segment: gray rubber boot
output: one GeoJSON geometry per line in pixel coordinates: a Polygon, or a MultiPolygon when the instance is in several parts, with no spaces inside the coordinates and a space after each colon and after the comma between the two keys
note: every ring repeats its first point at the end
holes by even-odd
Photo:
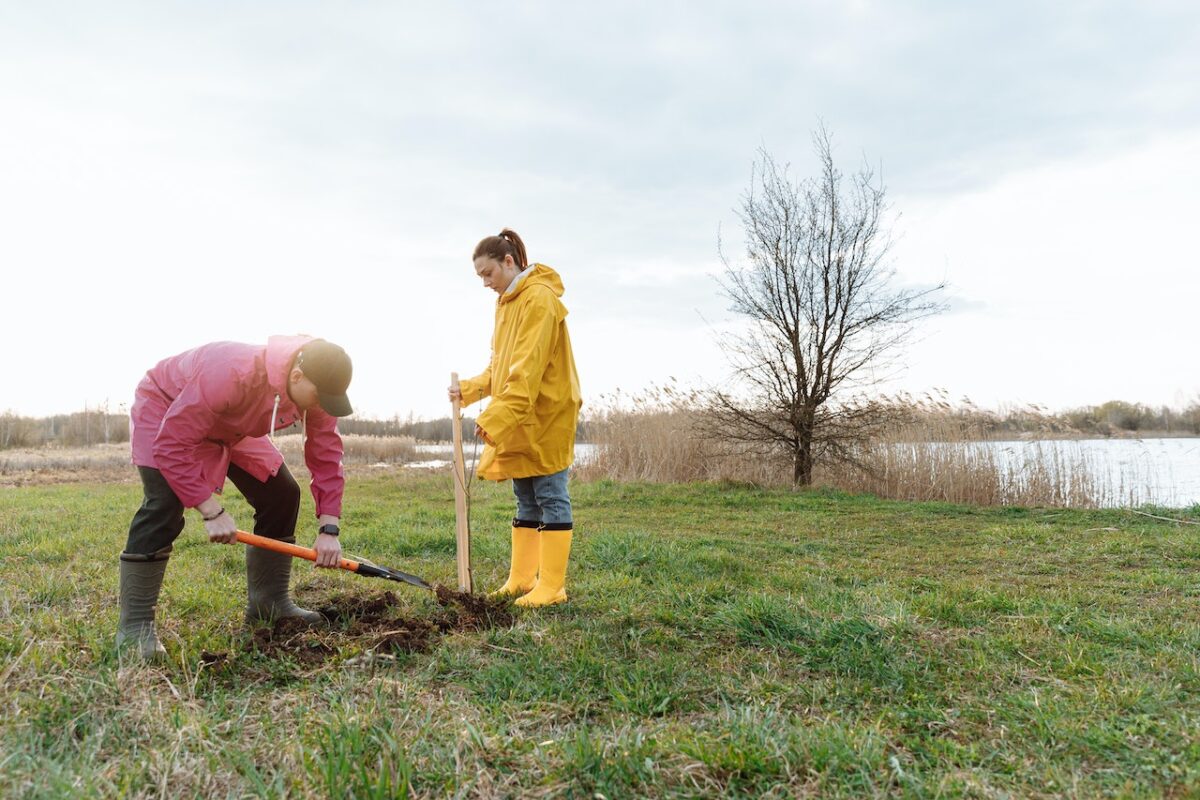
{"type": "MultiPolygon", "coordinates": [[[[247,545],[246,552],[248,599],[246,614],[247,625],[262,621],[272,621],[284,618],[298,618],[309,624],[324,623],[324,618],[319,613],[301,608],[292,601],[289,594],[290,573],[293,557],[286,554],[278,553],[247,545]]],[[[280,541],[294,543],[294,537],[280,541]]]]}
{"type": "Polygon", "coordinates": [[[166,652],[157,636],[155,628],[155,611],[171,549],[167,547],[157,553],[148,556],[123,553],[120,558],[119,605],[120,612],[116,641],[118,650],[135,649],[139,656],[148,661],[165,656],[166,652]]]}

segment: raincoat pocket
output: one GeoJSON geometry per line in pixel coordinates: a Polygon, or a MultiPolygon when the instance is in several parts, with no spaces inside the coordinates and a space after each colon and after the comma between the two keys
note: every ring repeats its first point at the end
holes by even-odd
{"type": "Polygon", "coordinates": [[[530,454],[532,447],[532,441],[535,434],[535,426],[527,423],[523,423],[515,427],[507,440],[499,445],[498,451],[507,454],[530,454]]]}

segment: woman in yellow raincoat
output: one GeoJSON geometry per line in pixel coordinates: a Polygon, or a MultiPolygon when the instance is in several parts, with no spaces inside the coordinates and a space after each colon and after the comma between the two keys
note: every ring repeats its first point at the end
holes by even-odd
{"type": "Polygon", "coordinates": [[[492,397],[490,404],[477,418],[476,434],[486,442],[477,473],[484,480],[512,480],[518,510],[512,524],[512,558],[508,581],[493,594],[517,595],[516,605],[534,607],[564,602],[566,569],[572,541],[573,519],[567,487],[567,472],[574,459],[574,440],[581,400],[579,383],[565,320],[568,312],[560,299],[564,289],[559,275],[547,265],[528,263],[524,243],[514,231],[506,228],[499,235],[486,237],[474,248],[474,268],[485,287],[498,293],[490,364],[481,374],[449,388],[450,396],[468,404],[492,397]]]}

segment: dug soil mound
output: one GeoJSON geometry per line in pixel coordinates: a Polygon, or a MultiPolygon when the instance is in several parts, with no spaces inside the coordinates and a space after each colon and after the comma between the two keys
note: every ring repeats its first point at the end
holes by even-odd
{"type": "Polygon", "coordinates": [[[271,657],[286,657],[302,665],[315,665],[323,662],[336,653],[336,649],[332,645],[322,641],[323,637],[302,621],[295,618],[278,619],[271,627],[262,627],[255,629],[252,639],[252,648],[259,653],[271,657]]]}
{"type": "Polygon", "coordinates": [[[511,598],[493,598],[488,596],[455,591],[440,585],[435,588],[435,594],[438,602],[453,618],[455,628],[459,630],[480,630],[495,627],[510,627],[514,621],[511,598]]]}
{"type": "Polygon", "coordinates": [[[345,647],[385,655],[429,652],[446,633],[512,626],[514,619],[510,601],[454,591],[439,585],[434,591],[439,607],[430,617],[406,616],[398,612],[401,604],[395,593],[389,591],[371,595],[341,595],[330,599],[319,611],[330,623],[326,627],[311,627],[294,618],[285,618],[255,630],[250,645],[252,650],[267,657],[292,660],[302,666],[313,666],[337,657],[345,647]]]}

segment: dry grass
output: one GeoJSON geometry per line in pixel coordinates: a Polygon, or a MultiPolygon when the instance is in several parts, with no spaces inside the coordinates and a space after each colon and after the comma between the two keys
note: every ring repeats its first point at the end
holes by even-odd
{"type": "MultiPolygon", "coordinates": [[[[1070,441],[1038,442],[1038,435],[1057,440],[1066,433],[1047,416],[1045,428],[1037,428],[1037,408],[1021,412],[1036,432],[1026,434],[1026,442],[998,445],[988,413],[973,407],[953,409],[942,401],[916,401],[868,441],[852,450],[855,464],[818,459],[813,484],[894,499],[993,505],[1014,505],[1093,508],[1153,501],[1135,475],[1117,474],[1117,481],[1111,480],[1112,466],[1070,441]]],[[[716,441],[706,435],[699,395],[667,388],[628,398],[613,398],[588,420],[588,431],[597,448],[596,456],[577,470],[580,478],[661,482],[718,481],[744,482],[764,486],[786,486],[791,480],[791,466],[785,452],[755,451],[745,444],[716,441]]]]}
{"type": "Polygon", "coordinates": [[[1104,466],[1075,447],[1060,443],[1000,450],[994,443],[974,441],[914,441],[891,434],[870,443],[858,453],[862,466],[835,464],[821,466],[815,479],[817,483],[855,492],[865,492],[892,499],[995,505],[1052,506],[1088,508],[1122,504],[1123,498],[1113,496],[1104,477],[1104,466]]]}
{"type": "MultiPolygon", "coordinates": [[[[15,486],[62,483],[87,480],[104,482],[138,480],[131,466],[129,442],[67,448],[55,447],[25,448],[0,451],[0,485],[15,486]]],[[[382,437],[358,435],[344,435],[344,462],[348,467],[383,464],[401,465],[424,458],[418,453],[415,440],[408,436],[382,437]]],[[[301,435],[277,436],[276,443],[292,468],[303,468],[303,448],[301,435]]]]}
{"type": "Polygon", "coordinates": [[[100,444],[89,447],[61,447],[19,448],[0,452],[0,475],[21,472],[45,470],[69,470],[96,469],[124,466],[130,464],[130,451],[129,442],[113,444],[100,444]]]}
{"type": "MultiPolygon", "coordinates": [[[[343,460],[345,464],[375,464],[379,463],[402,464],[419,460],[415,438],[408,436],[374,436],[343,434],[342,438],[345,450],[343,460]]],[[[298,435],[277,437],[276,444],[290,464],[303,464],[302,438],[298,435]]]]}
{"type": "Polygon", "coordinates": [[[626,399],[619,395],[605,399],[586,421],[589,441],[597,447],[594,456],[575,468],[574,473],[584,480],[644,481],[655,482],[729,481],[769,485],[780,485],[779,476],[788,472],[782,460],[744,446],[718,441],[701,433],[697,427],[696,394],[664,386],[626,399]]]}
{"type": "MultiPolygon", "coordinates": [[[[888,427],[855,451],[856,465],[817,462],[813,483],[893,499],[996,505],[1098,507],[1153,502],[1135,476],[1118,472],[1116,481],[1111,480],[1113,467],[1076,445],[1063,442],[997,446],[984,412],[974,408],[956,411],[945,404],[915,401],[906,421],[888,427]]],[[[576,464],[575,474],[582,479],[668,483],[702,481],[748,483],[761,486],[787,486],[792,472],[785,454],[714,439],[700,431],[700,397],[666,386],[633,397],[612,397],[587,419],[588,438],[597,447],[593,456],[576,464]]],[[[17,449],[0,452],[0,485],[14,486],[82,481],[136,481],[136,474],[130,467],[128,442],[88,447],[17,449]]],[[[414,438],[343,435],[347,468],[406,464],[431,457],[418,451],[414,438]]],[[[295,434],[277,437],[277,443],[293,469],[303,470],[302,438],[295,434]]],[[[1065,433],[1049,423],[1039,434],[1057,439],[1065,433]]]]}
{"type": "Polygon", "coordinates": [[[593,422],[591,428],[592,443],[597,446],[596,455],[576,468],[575,473],[584,480],[603,478],[620,481],[680,482],[705,481],[735,481],[766,485],[777,484],[781,466],[778,460],[697,434],[692,428],[692,418],[687,414],[671,411],[648,412],[615,412],[606,414],[602,421],[593,422]]]}
{"type": "Polygon", "coordinates": [[[12,449],[0,452],[0,486],[19,486],[77,482],[84,481],[117,482],[137,479],[130,465],[129,443],[116,444],[102,444],[89,447],[75,447],[67,448],[53,447],[12,449]]]}

